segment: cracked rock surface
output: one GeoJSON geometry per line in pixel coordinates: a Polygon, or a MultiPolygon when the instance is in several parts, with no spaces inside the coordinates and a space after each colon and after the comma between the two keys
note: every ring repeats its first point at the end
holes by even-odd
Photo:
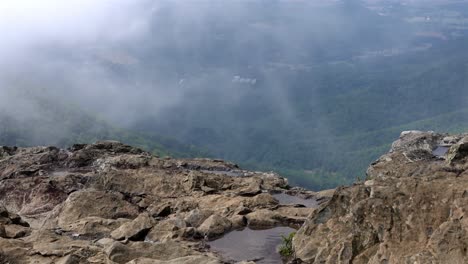
{"type": "Polygon", "coordinates": [[[287,192],[312,198],[316,193],[300,189],[287,190],[287,181],[275,174],[241,170],[237,165],[219,160],[158,158],[136,148],[112,141],[103,141],[88,145],[80,144],[67,149],[60,149],[53,147],[34,147],[30,148],[0,147],[0,263],[68,263],[226,263],[221,257],[207,248],[206,240],[216,239],[233,230],[248,226],[252,228],[268,228],[276,226],[288,226],[299,228],[315,209],[282,204],[270,193],[287,192]]]}
{"type": "Polygon", "coordinates": [[[402,133],[399,139],[392,145],[392,149],[369,167],[366,181],[347,187],[338,188],[331,199],[321,205],[309,217],[295,237],[293,242],[297,258],[308,263],[468,263],[468,214],[468,176],[468,135],[450,135],[431,132],[408,131],[402,133]]]}

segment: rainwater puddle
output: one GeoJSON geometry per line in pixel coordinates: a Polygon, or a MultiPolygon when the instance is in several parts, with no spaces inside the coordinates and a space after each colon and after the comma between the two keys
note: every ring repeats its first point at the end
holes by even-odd
{"type": "Polygon", "coordinates": [[[437,148],[432,151],[432,154],[437,157],[444,157],[447,152],[448,152],[449,148],[450,147],[444,146],[438,146],[437,148]]]}
{"type": "Polygon", "coordinates": [[[287,227],[277,227],[266,230],[254,230],[247,228],[240,231],[233,231],[227,234],[223,237],[217,240],[208,243],[213,251],[217,252],[222,255],[225,259],[235,261],[250,260],[254,260],[258,263],[265,264],[275,264],[282,263],[281,257],[277,250],[282,241],[281,235],[288,236],[291,232],[295,232],[297,230],[287,227]]]}
{"type": "Polygon", "coordinates": [[[304,199],[300,197],[296,196],[289,195],[285,193],[279,193],[277,194],[272,194],[272,196],[276,198],[280,203],[282,205],[293,205],[298,204],[306,206],[304,207],[312,208],[317,206],[318,204],[316,199],[304,199]]]}

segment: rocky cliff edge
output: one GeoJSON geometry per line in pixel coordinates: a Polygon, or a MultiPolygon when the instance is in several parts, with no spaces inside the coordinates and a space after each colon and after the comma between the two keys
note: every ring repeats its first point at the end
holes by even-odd
{"type": "Polygon", "coordinates": [[[464,216],[468,211],[468,134],[453,136],[431,132],[408,131],[402,133],[399,139],[393,143],[391,150],[368,168],[366,181],[347,187],[338,188],[331,199],[313,212],[296,236],[293,242],[297,258],[307,263],[420,263],[468,263],[468,215],[464,216]]]}
{"type": "Polygon", "coordinates": [[[283,205],[271,195],[275,192],[285,192],[307,198],[316,194],[300,189],[289,188],[286,180],[275,174],[241,170],[234,164],[219,160],[158,158],[138,149],[111,140],[88,145],[75,145],[68,149],[49,147],[20,148],[14,147],[0,147],[0,263],[72,264],[77,263],[226,263],[230,262],[210,250],[206,242],[220,237],[233,230],[246,227],[264,229],[276,226],[287,226],[299,228],[314,209],[293,205],[283,205]]]}

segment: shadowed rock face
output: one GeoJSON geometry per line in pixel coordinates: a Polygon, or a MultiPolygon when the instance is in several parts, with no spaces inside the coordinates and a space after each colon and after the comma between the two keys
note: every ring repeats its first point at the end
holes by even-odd
{"type": "MultiPolygon", "coordinates": [[[[76,145],[67,150],[50,147],[18,148],[0,146],[0,263],[220,263],[220,257],[205,248],[205,240],[218,238],[228,232],[248,226],[252,228],[270,228],[276,226],[286,226],[299,227],[315,209],[280,204],[269,192],[284,192],[287,185],[286,180],[272,173],[250,172],[239,169],[236,165],[219,160],[201,159],[185,160],[155,157],[144,151],[112,141],[104,141],[89,145],[76,145]],[[238,178],[231,175],[243,175],[238,178]]],[[[308,197],[315,196],[312,192],[296,189],[296,194],[308,197]]]]}
{"type": "Polygon", "coordinates": [[[400,139],[393,144],[390,152],[384,155],[369,167],[366,181],[349,187],[338,188],[331,199],[317,208],[298,232],[294,240],[294,246],[298,258],[307,263],[468,263],[468,216],[464,216],[468,209],[468,135],[452,136],[430,132],[409,131],[401,134],[400,139]],[[448,152],[443,156],[433,154],[433,150],[441,146],[449,147],[448,152]]]}

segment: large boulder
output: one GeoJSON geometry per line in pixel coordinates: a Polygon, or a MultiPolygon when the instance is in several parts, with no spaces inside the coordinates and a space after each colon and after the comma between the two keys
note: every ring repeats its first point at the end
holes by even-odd
{"type": "Polygon", "coordinates": [[[214,213],[212,210],[201,210],[197,208],[191,211],[186,215],[185,220],[189,225],[193,227],[197,227],[201,225],[204,221],[214,213]]]}
{"type": "Polygon", "coordinates": [[[145,258],[157,260],[169,260],[192,255],[197,255],[197,252],[193,250],[183,246],[181,244],[173,242],[156,243],[134,242],[125,245],[119,242],[115,242],[106,248],[106,254],[110,260],[116,263],[126,263],[135,259],[141,258],[145,258]]]}
{"type": "Polygon", "coordinates": [[[155,220],[147,213],[143,213],[133,220],[133,221],[125,223],[111,233],[111,237],[117,240],[122,240],[126,239],[135,240],[145,240],[146,235],[153,226],[155,224],[155,220]]]}
{"type": "Polygon", "coordinates": [[[162,242],[170,240],[174,240],[179,239],[185,237],[189,237],[194,235],[194,227],[188,227],[185,221],[181,219],[177,218],[173,218],[160,221],[155,225],[147,235],[146,239],[153,242],[162,242]]]}
{"type": "Polygon", "coordinates": [[[215,214],[213,215],[212,215],[203,222],[197,229],[198,232],[209,239],[213,239],[221,236],[232,229],[232,223],[226,218],[215,214]]]}
{"type": "Polygon", "coordinates": [[[439,146],[452,147],[452,151],[461,151],[458,157],[463,157],[465,148],[453,147],[464,143],[459,141],[465,136],[448,137],[444,134],[438,134],[431,132],[405,132],[393,146],[391,152],[383,156],[369,167],[367,181],[348,187],[337,188],[330,201],[323,204],[312,213],[296,235],[293,242],[296,256],[307,263],[468,263],[466,251],[468,244],[468,221],[465,215],[468,211],[468,164],[464,158],[448,160],[450,154],[440,157],[430,153],[439,146]]]}

